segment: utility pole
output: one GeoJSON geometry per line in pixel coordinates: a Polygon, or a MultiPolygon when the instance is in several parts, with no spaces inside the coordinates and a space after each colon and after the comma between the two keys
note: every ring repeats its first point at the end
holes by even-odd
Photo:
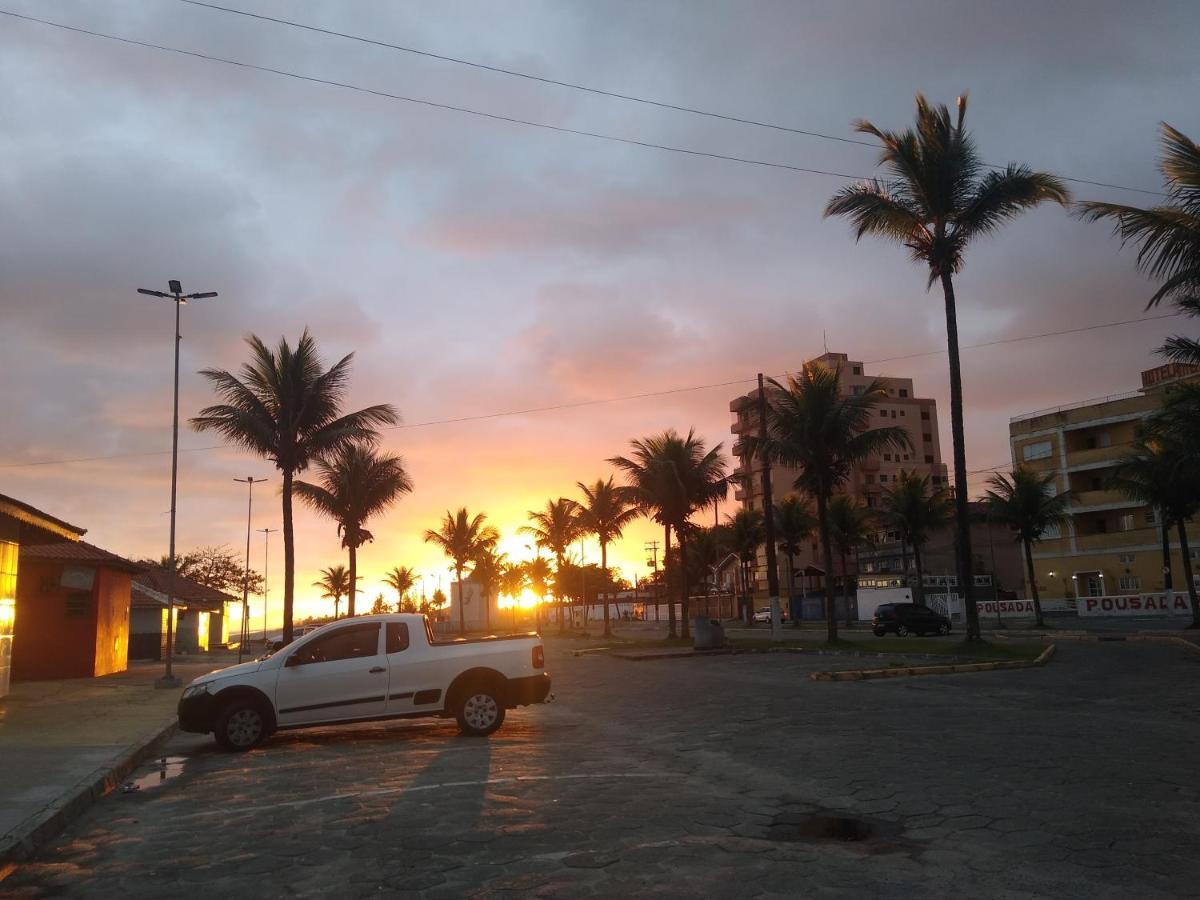
{"type": "Polygon", "coordinates": [[[267,635],[268,623],[269,579],[269,535],[278,531],[278,529],[266,528],[258,529],[259,532],[264,533],[264,575],[263,598],[263,639],[265,644],[267,635]]]}
{"type": "Polygon", "coordinates": [[[172,437],[171,490],[167,613],[167,649],[164,675],[155,682],[156,688],[178,688],[182,683],[173,673],[174,637],[174,598],[176,591],[176,516],[178,449],[179,363],[181,337],[180,322],[180,307],[189,300],[214,298],[218,296],[217,292],[183,294],[180,281],[169,280],[169,293],[147,289],[136,289],[140,294],[173,300],[175,307],[174,374],[172,437]]]}
{"type": "Polygon", "coordinates": [[[761,481],[762,485],[767,574],[771,613],[771,627],[772,639],[777,641],[782,639],[782,629],[773,512],[774,514],[770,464],[765,448],[768,435],[767,418],[767,403],[763,373],[758,373],[759,438],[760,444],[758,456],[762,467],[761,481]]]}
{"type": "Polygon", "coordinates": [[[249,622],[248,583],[250,571],[249,563],[251,531],[252,495],[253,484],[265,482],[267,479],[256,479],[251,476],[246,478],[234,478],[235,482],[248,484],[248,499],[245,562],[243,585],[243,600],[241,630],[238,652],[238,662],[242,661],[244,647],[249,638],[250,630],[249,622]]]}

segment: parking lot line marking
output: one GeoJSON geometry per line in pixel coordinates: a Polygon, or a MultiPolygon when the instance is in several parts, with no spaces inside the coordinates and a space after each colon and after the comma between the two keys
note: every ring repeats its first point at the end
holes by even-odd
{"type": "Polygon", "coordinates": [[[432,791],[445,788],[515,784],[522,782],[615,779],[665,779],[686,777],[685,773],[583,773],[559,775],[533,775],[500,777],[489,779],[471,780],[368,790],[250,806],[229,810],[216,808],[199,811],[175,817],[182,820],[218,816],[232,816],[254,814],[277,809],[293,808],[345,799],[394,795],[432,791]]]}

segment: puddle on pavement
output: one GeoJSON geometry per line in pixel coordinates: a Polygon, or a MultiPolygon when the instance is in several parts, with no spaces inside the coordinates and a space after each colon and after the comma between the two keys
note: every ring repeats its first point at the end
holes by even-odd
{"type": "Polygon", "coordinates": [[[136,791],[156,788],[181,775],[186,761],[186,757],[174,756],[160,758],[152,763],[152,768],[143,774],[123,784],[121,790],[126,793],[131,793],[136,791]]]}
{"type": "Polygon", "coordinates": [[[783,816],[770,826],[768,835],[773,840],[787,842],[861,842],[878,835],[885,829],[879,824],[852,817],[823,814],[792,815],[783,816]]]}

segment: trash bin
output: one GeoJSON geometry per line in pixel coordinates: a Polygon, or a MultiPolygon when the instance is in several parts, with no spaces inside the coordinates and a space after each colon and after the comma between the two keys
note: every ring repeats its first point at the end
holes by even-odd
{"type": "Polygon", "coordinates": [[[723,649],[726,645],[724,629],[720,621],[702,616],[698,616],[693,619],[692,628],[694,650],[723,649]]]}

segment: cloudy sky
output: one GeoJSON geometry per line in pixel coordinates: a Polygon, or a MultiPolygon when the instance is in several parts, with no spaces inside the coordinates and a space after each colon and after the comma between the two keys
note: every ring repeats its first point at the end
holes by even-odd
{"type": "MultiPolygon", "coordinates": [[[[942,305],[902,250],[875,242],[855,244],[844,222],[822,220],[822,206],[845,179],[689,156],[515,125],[0,17],[0,346],[5,361],[0,433],[0,490],[88,528],[90,540],[124,555],[162,555],[167,545],[172,309],[136,293],[136,287],[164,288],[169,277],[222,296],[185,308],[181,412],[191,415],[211,398],[196,369],[240,365],[250,331],[270,341],[311,328],[328,359],[355,352],[352,404],[395,403],[406,426],[386,433],[385,447],[406,457],[417,490],[373,527],[378,539],[361,554],[367,603],[386,567],[404,563],[448,584],[444,561],[419,539],[448,507],[486,511],[514,556],[524,556],[523,512],[607,472],[604,460],[653,430],[694,427],[709,441],[730,443],[729,386],[495,418],[472,417],[782,374],[827,347],[876,364],[867,371],[909,376],[941,405],[942,447],[950,447],[945,354],[893,359],[943,347],[942,305]]],[[[1163,120],[1200,135],[1195,2],[755,2],[294,3],[227,0],[228,6],[606,90],[849,138],[859,116],[893,128],[910,121],[915,91],[945,103],[970,90],[969,122],[989,162],[1019,161],[1079,178],[1157,190],[1156,125],[1163,120]]],[[[871,174],[876,154],[866,147],[655,108],[165,0],[130,3],[0,0],[0,9],[326,80],[563,127],[858,176],[871,174]]],[[[957,289],[964,345],[1140,317],[1149,289],[1105,230],[1048,207],[971,250],[957,289]]],[[[1130,390],[1176,319],[964,351],[969,469],[1006,462],[1008,417],[1038,408],[1130,390]]],[[[277,475],[270,466],[187,430],[181,434],[180,548],[244,541],[244,475],[274,478],[260,494],[253,527],[278,527],[277,475]]],[[[341,556],[333,526],[304,511],[297,520],[299,611],[318,610],[309,582],[341,556]]],[[[613,555],[626,576],[645,572],[642,543],[657,532],[639,524],[613,555]]],[[[1151,196],[1074,184],[1078,196],[1147,204],[1151,196]]]]}

